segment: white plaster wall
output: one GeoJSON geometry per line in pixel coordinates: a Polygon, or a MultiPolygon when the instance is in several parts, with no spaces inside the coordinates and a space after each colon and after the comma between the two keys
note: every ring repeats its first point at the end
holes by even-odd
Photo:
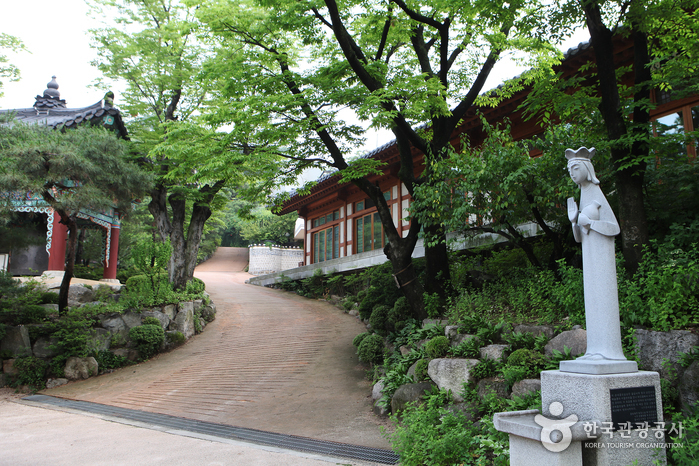
{"type": "Polygon", "coordinates": [[[299,248],[284,248],[276,246],[253,245],[249,247],[249,262],[248,273],[255,275],[261,275],[279,272],[285,270],[297,268],[304,257],[304,251],[299,248]]]}

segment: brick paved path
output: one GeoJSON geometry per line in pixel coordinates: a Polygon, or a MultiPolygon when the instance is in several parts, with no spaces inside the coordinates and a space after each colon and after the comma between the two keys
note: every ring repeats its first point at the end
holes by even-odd
{"type": "Polygon", "coordinates": [[[205,330],[182,347],[144,363],[108,374],[43,392],[50,395],[245,427],[375,447],[390,448],[378,430],[381,423],[371,414],[370,385],[364,376],[365,369],[358,364],[351,342],[354,336],[365,329],[357,320],[325,302],[306,299],[293,294],[244,284],[249,275],[242,271],[247,261],[247,248],[219,248],[215,256],[197,268],[196,276],[204,280],[217,308],[217,318],[205,330]]]}

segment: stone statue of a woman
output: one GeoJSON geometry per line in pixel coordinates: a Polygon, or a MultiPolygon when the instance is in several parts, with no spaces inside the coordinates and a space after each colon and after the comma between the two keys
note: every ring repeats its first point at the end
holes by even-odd
{"type": "Polygon", "coordinates": [[[587,350],[585,355],[573,361],[561,361],[560,371],[599,374],[637,372],[637,362],[627,360],[622,351],[616,272],[614,237],[620,233],[619,225],[611,208],[600,188],[591,161],[596,150],[582,147],[575,151],[567,149],[568,168],[571,178],[581,189],[579,209],[573,198],[568,198],[568,214],[576,241],[582,243],[585,312],[587,332],[587,350]]]}

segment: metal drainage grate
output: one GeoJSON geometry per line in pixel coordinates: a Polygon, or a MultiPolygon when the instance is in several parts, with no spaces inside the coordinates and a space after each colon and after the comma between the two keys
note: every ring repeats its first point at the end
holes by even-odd
{"type": "Polygon", "coordinates": [[[389,450],[314,439],[298,436],[263,431],[183,418],[164,414],[159,414],[83,401],[69,400],[43,395],[32,395],[22,399],[29,401],[67,408],[134,421],[142,422],[174,429],[198,433],[223,438],[240,440],[253,443],[293,450],[361,460],[384,464],[398,464],[399,457],[393,451],[389,450]]]}

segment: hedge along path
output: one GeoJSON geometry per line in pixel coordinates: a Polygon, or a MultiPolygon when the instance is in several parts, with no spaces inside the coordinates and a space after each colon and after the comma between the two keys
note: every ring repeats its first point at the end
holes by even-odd
{"type": "Polygon", "coordinates": [[[385,424],[371,413],[371,384],[365,377],[365,367],[359,364],[352,343],[353,338],[366,329],[359,321],[324,301],[312,300],[287,292],[244,284],[251,275],[242,271],[247,263],[247,248],[219,248],[213,257],[197,268],[195,275],[203,280],[217,307],[217,317],[201,334],[190,339],[184,346],[135,366],[127,367],[108,374],[42,392],[49,395],[206,421],[373,447],[390,448],[390,444],[380,433],[379,426],[385,424]]]}

